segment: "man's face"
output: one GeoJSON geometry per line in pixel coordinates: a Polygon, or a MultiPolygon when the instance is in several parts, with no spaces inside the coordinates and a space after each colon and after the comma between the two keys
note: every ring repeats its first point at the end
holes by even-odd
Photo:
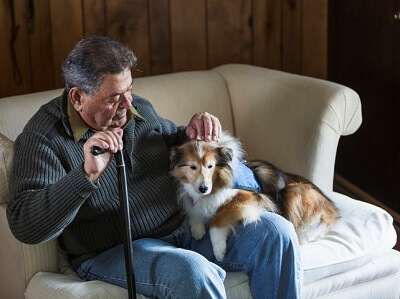
{"type": "Polygon", "coordinates": [[[99,131],[110,130],[122,127],[127,121],[127,110],[131,108],[132,104],[132,98],[131,94],[133,81],[132,80],[131,71],[129,70],[119,74],[106,75],[103,79],[98,91],[94,95],[89,97],[86,93],[81,92],[81,101],[78,107],[74,105],[75,109],[79,112],[83,120],[92,128],[99,131]]]}

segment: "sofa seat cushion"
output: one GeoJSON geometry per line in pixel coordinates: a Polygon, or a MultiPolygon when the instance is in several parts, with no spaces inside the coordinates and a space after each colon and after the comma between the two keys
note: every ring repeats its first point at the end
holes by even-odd
{"type": "MultiPolygon", "coordinates": [[[[64,274],[45,272],[38,272],[31,280],[26,290],[25,295],[25,299],[73,299],[78,298],[105,299],[128,298],[128,293],[126,289],[100,281],[84,281],[73,274],[64,274]]],[[[227,276],[224,282],[228,298],[252,299],[248,281],[248,276],[243,272],[230,272],[227,276]]],[[[137,298],[141,299],[148,298],[138,293],[137,298]]]]}
{"type": "Polygon", "coordinates": [[[315,242],[305,244],[301,246],[301,256],[304,269],[304,283],[307,284],[326,277],[346,272],[364,265],[377,257],[390,251],[396,243],[396,234],[393,224],[393,219],[387,212],[380,208],[367,203],[352,199],[344,195],[337,193],[330,193],[329,196],[333,201],[339,210],[340,217],[323,238],[315,242]]]}
{"type": "MultiPolygon", "coordinates": [[[[45,272],[38,272],[31,280],[25,292],[25,298],[30,299],[58,299],[88,298],[93,299],[97,298],[105,299],[124,298],[128,298],[128,294],[127,290],[120,287],[108,284],[101,281],[83,281],[77,277],[72,275],[68,275],[45,272]]],[[[142,299],[146,297],[138,297],[142,299]]]]}
{"type": "MultiPolygon", "coordinates": [[[[303,298],[305,299],[318,297],[324,295],[324,298],[397,298],[396,296],[400,291],[400,285],[398,282],[400,278],[400,253],[396,251],[392,250],[387,253],[359,268],[354,269],[313,282],[304,286],[303,291],[303,298]]],[[[99,281],[86,282],[81,280],[72,274],[68,275],[45,272],[39,272],[31,280],[25,293],[26,299],[53,299],[96,298],[103,299],[128,298],[127,290],[99,281]]],[[[224,283],[227,291],[228,298],[233,299],[251,299],[247,275],[242,272],[229,272],[224,283]]],[[[138,294],[137,299],[147,298],[138,294]]]]}
{"type": "Polygon", "coordinates": [[[400,252],[392,250],[359,268],[352,269],[346,272],[324,278],[304,286],[302,299],[320,298],[321,296],[325,299],[331,298],[333,299],[374,298],[397,299],[400,292],[400,252]]]}

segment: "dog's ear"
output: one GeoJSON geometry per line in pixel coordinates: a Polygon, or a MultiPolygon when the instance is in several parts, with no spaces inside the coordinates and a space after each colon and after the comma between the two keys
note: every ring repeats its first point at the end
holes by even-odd
{"type": "Polygon", "coordinates": [[[170,153],[170,169],[173,169],[179,162],[182,158],[182,154],[178,147],[172,147],[170,153]]]}
{"type": "Polygon", "coordinates": [[[229,164],[233,159],[233,151],[231,148],[223,147],[219,147],[216,149],[216,153],[217,159],[218,160],[217,164],[222,165],[229,164]]]}

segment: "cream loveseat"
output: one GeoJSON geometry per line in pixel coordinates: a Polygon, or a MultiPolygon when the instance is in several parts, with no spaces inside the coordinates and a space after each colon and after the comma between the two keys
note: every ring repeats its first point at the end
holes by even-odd
{"type": "MultiPolygon", "coordinates": [[[[134,79],[134,93],[151,100],[159,114],[180,124],[187,124],[194,112],[207,111],[219,117],[223,126],[241,139],[250,158],[258,158],[270,161],[287,171],[300,174],[312,180],[331,197],[339,209],[341,217],[327,236],[316,242],[301,246],[301,255],[304,268],[303,298],[400,298],[400,253],[391,249],[397,240],[390,215],[380,208],[358,201],[332,191],[336,150],[340,136],[355,133],[362,121],[360,99],[354,91],[344,86],[330,82],[252,66],[232,64],[222,66],[206,71],[186,72],[134,79]]],[[[86,282],[80,280],[70,268],[55,240],[36,245],[22,244],[14,238],[9,229],[6,214],[6,208],[9,197],[8,185],[13,153],[13,142],[28,120],[42,104],[62,93],[61,89],[0,99],[0,298],[8,299],[29,298],[127,298],[127,290],[98,281],[86,282]]],[[[243,273],[229,273],[225,282],[229,298],[251,298],[247,276],[243,273]]]]}

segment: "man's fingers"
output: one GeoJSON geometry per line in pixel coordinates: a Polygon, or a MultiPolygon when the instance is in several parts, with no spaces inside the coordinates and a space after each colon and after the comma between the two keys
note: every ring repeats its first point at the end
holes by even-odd
{"type": "Polygon", "coordinates": [[[204,129],[203,124],[201,119],[202,113],[196,113],[191,119],[186,130],[187,135],[192,139],[205,139],[203,138],[202,137],[204,134],[204,129]]]}
{"type": "Polygon", "coordinates": [[[221,133],[221,126],[218,118],[211,114],[207,112],[202,112],[194,115],[190,121],[188,126],[186,130],[187,135],[192,139],[198,138],[197,139],[209,141],[213,140],[215,141],[219,141],[221,133]]]}
{"type": "Polygon", "coordinates": [[[94,135],[90,140],[92,147],[96,146],[100,148],[114,153],[118,151],[118,150],[122,150],[122,133],[116,130],[114,131],[109,131],[99,132],[94,135]]]}
{"type": "Polygon", "coordinates": [[[103,132],[105,133],[107,137],[107,141],[109,144],[109,148],[113,153],[117,152],[121,147],[122,149],[122,137],[115,131],[107,131],[103,132]]]}
{"type": "Polygon", "coordinates": [[[212,126],[212,137],[211,137],[213,141],[218,141],[220,140],[221,132],[221,126],[220,122],[218,118],[212,115],[211,114],[212,126]]]}
{"type": "Polygon", "coordinates": [[[196,139],[197,135],[197,130],[190,126],[189,125],[186,129],[186,131],[187,137],[188,135],[190,139],[196,139]]]}
{"type": "Polygon", "coordinates": [[[204,140],[209,141],[213,140],[212,139],[213,129],[213,123],[212,118],[211,118],[209,113],[205,112],[202,116],[202,120],[204,131],[204,140]]]}

